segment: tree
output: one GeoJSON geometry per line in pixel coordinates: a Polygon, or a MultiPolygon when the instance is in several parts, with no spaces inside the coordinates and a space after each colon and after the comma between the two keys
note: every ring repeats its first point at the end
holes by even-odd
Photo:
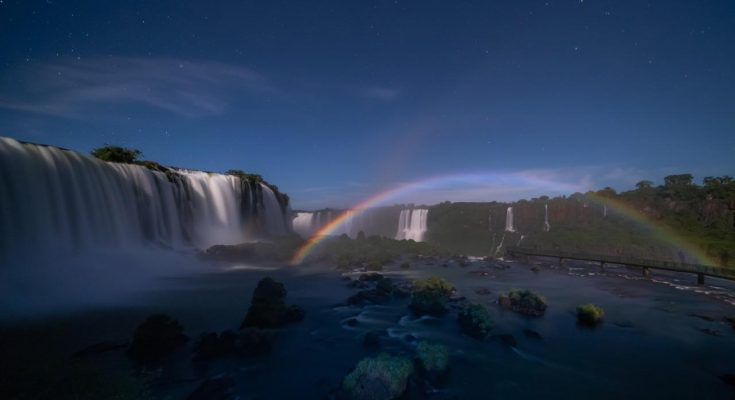
{"type": "Polygon", "coordinates": [[[648,180],[642,180],[635,184],[636,188],[639,190],[644,190],[649,189],[653,186],[653,182],[648,180]]]}
{"type": "Polygon", "coordinates": [[[105,145],[105,146],[93,149],[91,155],[101,160],[110,162],[125,163],[135,163],[142,154],[140,150],[121,147],[122,146],[105,145]]]}
{"type": "Polygon", "coordinates": [[[688,186],[692,185],[693,181],[693,176],[687,173],[685,174],[671,175],[664,177],[665,186],[668,188],[688,186]]]}

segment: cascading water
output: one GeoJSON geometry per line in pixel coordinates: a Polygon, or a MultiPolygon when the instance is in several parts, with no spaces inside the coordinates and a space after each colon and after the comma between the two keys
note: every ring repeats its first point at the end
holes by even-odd
{"type": "Polygon", "coordinates": [[[508,207],[506,213],[506,220],[505,231],[511,232],[515,232],[515,231],[513,223],[513,209],[512,207],[508,207]]]}
{"type": "Polygon", "coordinates": [[[169,170],[167,174],[137,165],[109,163],[78,153],[58,148],[23,143],[9,138],[0,138],[0,258],[12,251],[76,251],[86,248],[139,246],[151,243],[165,247],[178,248],[191,246],[203,249],[215,244],[235,244],[254,238],[260,234],[278,235],[288,232],[283,209],[270,188],[263,184],[258,185],[233,176],[195,171],[169,170]]]}
{"type": "Polygon", "coordinates": [[[399,218],[398,228],[396,236],[396,240],[410,239],[418,242],[422,240],[427,228],[427,223],[428,209],[406,209],[401,211],[399,218]]]}
{"type": "Polygon", "coordinates": [[[314,227],[313,221],[315,217],[315,213],[311,212],[297,212],[295,217],[293,221],[293,228],[294,232],[298,234],[303,238],[307,238],[314,232],[313,225],[314,227]]]}
{"type": "Polygon", "coordinates": [[[544,224],[543,228],[544,232],[549,232],[550,230],[550,225],[548,219],[548,204],[545,204],[545,211],[544,224]]]}

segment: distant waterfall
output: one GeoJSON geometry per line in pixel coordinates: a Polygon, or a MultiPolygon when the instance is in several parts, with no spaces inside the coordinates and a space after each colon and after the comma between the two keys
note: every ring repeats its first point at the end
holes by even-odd
{"type": "Polygon", "coordinates": [[[196,171],[170,170],[164,173],[137,165],[109,163],[75,152],[58,148],[23,143],[9,138],[0,138],[0,258],[12,251],[44,251],[51,250],[74,251],[85,248],[137,246],[147,244],[176,248],[193,246],[202,249],[212,245],[241,243],[262,234],[277,235],[286,233],[290,228],[283,215],[287,212],[267,185],[250,182],[233,176],[196,171]]]}
{"type": "Polygon", "coordinates": [[[548,219],[548,204],[545,204],[545,211],[544,224],[543,228],[544,232],[549,232],[550,230],[550,225],[548,219]]]}
{"type": "Polygon", "coordinates": [[[401,211],[396,236],[396,240],[411,239],[418,242],[422,241],[427,228],[427,223],[428,209],[406,209],[401,211]]]}
{"type": "Polygon", "coordinates": [[[604,203],[603,208],[603,217],[607,217],[607,207],[604,203]]]}
{"type": "Polygon", "coordinates": [[[505,231],[511,232],[515,232],[513,221],[513,209],[512,207],[508,207],[506,213],[506,220],[505,231]]]}
{"type": "Polygon", "coordinates": [[[314,231],[314,223],[315,213],[311,212],[297,212],[295,217],[293,221],[293,228],[294,232],[305,238],[309,237],[314,231]]]}

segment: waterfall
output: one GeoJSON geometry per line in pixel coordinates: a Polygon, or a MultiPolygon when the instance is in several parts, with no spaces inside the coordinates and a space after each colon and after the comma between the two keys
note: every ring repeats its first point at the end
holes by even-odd
{"type": "Polygon", "coordinates": [[[603,217],[606,217],[607,215],[607,207],[604,203],[603,208],[603,217]]]}
{"type": "Polygon", "coordinates": [[[513,209],[512,207],[508,207],[506,213],[506,220],[505,231],[511,232],[515,232],[515,231],[513,223],[513,209]]]}
{"type": "Polygon", "coordinates": [[[548,204],[545,204],[545,211],[544,224],[543,228],[544,232],[549,232],[550,230],[550,225],[548,219],[548,204]]]}
{"type": "Polygon", "coordinates": [[[400,212],[397,232],[396,237],[397,240],[410,239],[418,242],[422,241],[427,228],[427,223],[428,209],[405,209],[400,212]]]}
{"type": "Polygon", "coordinates": [[[293,221],[293,228],[294,232],[298,234],[304,238],[308,238],[315,231],[313,221],[315,217],[315,213],[311,212],[297,212],[295,217],[293,221]]]}
{"type": "Polygon", "coordinates": [[[194,247],[202,249],[215,244],[233,244],[256,238],[260,234],[279,235],[289,231],[284,216],[285,211],[270,188],[227,175],[182,170],[154,171],[139,165],[111,163],[65,149],[23,143],[9,138],[0,138],[0,258],[12,251],[77,251],[85,248],[137,246],[151,244],[171,248],[194,247]]]}

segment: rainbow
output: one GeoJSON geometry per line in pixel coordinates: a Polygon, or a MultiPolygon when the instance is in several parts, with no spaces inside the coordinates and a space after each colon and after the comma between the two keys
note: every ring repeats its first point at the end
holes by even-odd
{"type": "MultiPolygon", "coordinates": [[[[551,195],[569,194],[583,191],[580,185],[570,184],[553,180],[547,175],[528,171],[515,173],[481,173],[454,175],[441,175],[418,181],[402,184],[376,194],[366,199],[341,213],[337,217],[314,233],[293,255],[290,261],[290,265],[298,265],[324,240],[338,231],[346,221],[370,208],[378,206],[402,196],[422,190],[433,189],[451,184],[473,185],[492,183],[494,188],[509,186],[518,191],[526,191],[531,195],[538,195],[544,193],[551,195]],[[529,190],[536,190],[535,194],[529,190]]],[[[595,203],[606,206],[611,210],[650,231],[660,239],[680,249],[699,264],[706,265],[718,265],[717,261],[696,245],[688,241],[675,231],[661,224],[622,201],[601,196],[593,192],[587,192],[586,197],[595,203]]]]}
{"type": "Polygon", "coordinates": [[[522,185],[524,189],[533,188],[551,190],[558,193],[565,191],[574,191],[579,188],[572,185],[551,181],[533,172],[533,171],[517,173],[477,173],[450,175],[441,175],[422,180],[402,184],[376,194],[341,213],[335,218],[312,235],[293,255],[290,261],[290,265],[298,265],[325,239],[336,232],[347,220],[362,213],[369,208],[378,206],[398,197],[421,190],[436,188],[452,184],[482,184],[493,183],[497,188],[506,185],[522,185]]]}
{"type": "Polygon", "coordinates": [[[636,223],[646,229],[661,240],[679,249],[685,254],[693,259],[695,264],[714,266],[719,265],[719,261],[706,253],[704,249],[687,240],[679,233],[646,215],[629,204],[617,199],[606,197],[594,192],[588,192],[585,196],[597,204],[604,205],[614,212],[636,223]]]}

